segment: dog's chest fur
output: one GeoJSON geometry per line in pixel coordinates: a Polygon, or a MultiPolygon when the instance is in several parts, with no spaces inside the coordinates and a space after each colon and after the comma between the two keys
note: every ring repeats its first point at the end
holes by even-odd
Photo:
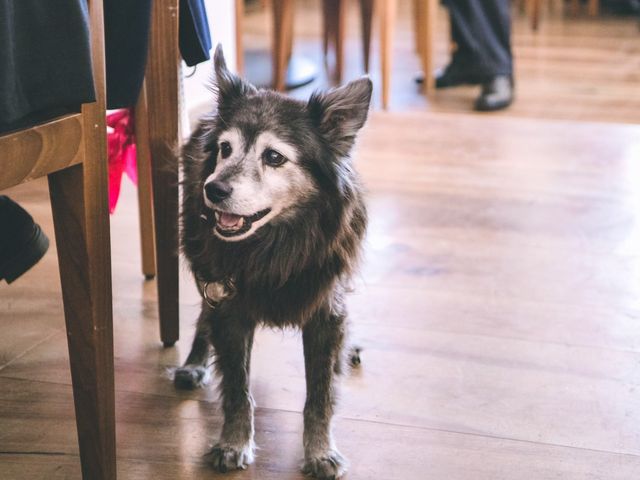
{"type": "Polygon", "coordinates": [[[199,280],[214,282],[231,280],[236,288],[233,295],[224,299],[217,308],[233,310],[235,314],[240,313],[251,323],[264,323],[274,326],[302,325],[323,305],[342,302],[342,294],[357,263],[366,225],[366,212],[359,188],[354,188],[349,202],[329,214],[339,218],[329,219],[322,205],[310,205],[315,202],[324,203],[318,199],[310,199],[304,215],[295,215],[276,226],[265,226],[257,237],[241,243],[228,243],[213,237],[210,226],[199,219],[199,210],[183,211],[183,249],[194,273],[199,280]]]}

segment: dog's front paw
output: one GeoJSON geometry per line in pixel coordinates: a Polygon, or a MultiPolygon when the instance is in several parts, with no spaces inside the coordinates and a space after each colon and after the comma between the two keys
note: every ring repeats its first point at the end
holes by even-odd
{"type": "Polygon", "coordinates": [[[204,386],[207,382],[209,378],[209,373],[208,369],[202,366],[186,365],[178,368],[174,372],[174,384],[177,389],[186,390],[192,390],[196,388],[204,386]]]}
{"type": "Polygon", "coordinates": [[[246,469],[254,460],[253,444],[249,443],[238,448],[229,445],[219,444],[215,445],[205,456],[206,461],[212,466],[222,473],[232,470],[239,469],[246,469]]]}
{"type": "Polygon", "coordinates": [[[343,456],[336,450],[330,450],[320,455],[306,458],[302,471],[306,474],[310,475],[322,480],[335,480],[341,477],[347,470],[347,462],[343,456]]]}

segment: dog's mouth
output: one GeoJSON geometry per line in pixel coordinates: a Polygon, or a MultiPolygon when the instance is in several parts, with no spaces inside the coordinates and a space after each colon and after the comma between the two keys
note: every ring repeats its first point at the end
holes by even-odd
{"type": "Polygon", "coordinates": [[[217,233],[225,237],[232,237],[241,235],[247,232],[251,229],[253,223],[258,221],[267,215],[272,210],[268,208],[249,216],[244,216],[226,212],[215,210],[214,214],[216,222],[215,228],[217,233]]]}

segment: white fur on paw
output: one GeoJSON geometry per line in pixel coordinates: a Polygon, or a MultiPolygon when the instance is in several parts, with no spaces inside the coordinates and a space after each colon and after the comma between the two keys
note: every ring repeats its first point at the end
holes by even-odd
{"type": "Polygon", "coordinates": [[[313,476],[321,480],[336,480],[346,473],[347,469],[347,460],[336,450],[330,450],[317,456],[306,458],[302,471],[306,474],[313,476]]]}
{"type": "Polygon", "coordinates": [[[207,384],[210,378],[210,372],[205,366],[186,365],[185,366],[176,368],[173,372],[173,378],[175,387],[182,390],[190,390],[201,387],[207,384]]]}
{"type": "Polygon", "coordinates": [[[254,449],[253,442],[240,447],[235,447],[228,445],[220,444],[216,444],[205,456],[206,461],[220,472],[224,473],[230,470],[245,469],[254,462],[254,449]]]}

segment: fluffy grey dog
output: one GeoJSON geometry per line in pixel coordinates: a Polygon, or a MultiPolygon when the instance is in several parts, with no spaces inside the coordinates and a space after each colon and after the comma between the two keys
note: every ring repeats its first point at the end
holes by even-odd
{"type": "Polygon", "coordinates": [[[204,382],[211,346],[215,355],[215,365],[220,376],[224,423],[219,441],[208,454],[209,461],[221,471],[245,467],[254,460],[254,405],[249,386],[249,367],[254,330],[259,323],[277,327],[293,326],[302,329],[307,389],[304,411],[304,471],[322,479],[339,478],[346,470],[346,462],[337,449],[330,432],[335,398],[334,374],[340,372],[346,331],[345,291],[357,263],[367,221],[360,183],[349,157],[356,135],[366,121],[373,84],[366,77],[325,93],[314,93],[307,102],[297,101],[271,91],[259,90],[228,71],[220,46],[215,53],[217,108],[213,115],[203,119],[182,151],[184,194],[182,210],[182,248],[204,297],[192,350],[184,366],[176,370],[175,381],[178,388],[192,388],[204,382]]]}

